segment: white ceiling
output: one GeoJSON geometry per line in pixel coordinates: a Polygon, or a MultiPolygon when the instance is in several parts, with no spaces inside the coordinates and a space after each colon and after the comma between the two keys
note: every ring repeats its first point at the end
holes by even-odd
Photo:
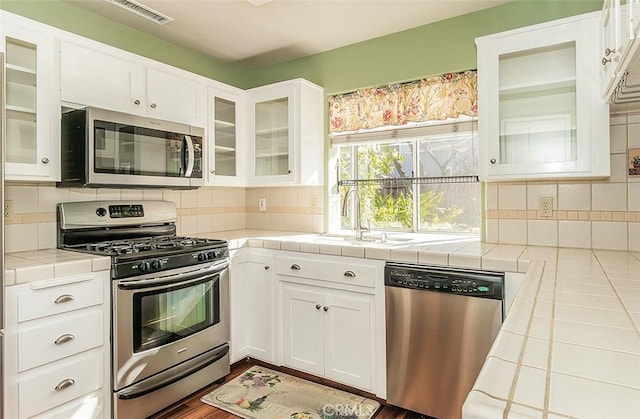
{"type": "Polygon", "coordinates": [[[159,25],[103,0],[65,0],[70,3],[126,25],[151,34],[176,44],[229,63],[238,63],[250,67],[257,67],[306,56],[483,9],[507,2],[512,0],[273,0],[257,7],[245,0],[136,0],[145,5],[176,20],[164,25],[159,25]]]}

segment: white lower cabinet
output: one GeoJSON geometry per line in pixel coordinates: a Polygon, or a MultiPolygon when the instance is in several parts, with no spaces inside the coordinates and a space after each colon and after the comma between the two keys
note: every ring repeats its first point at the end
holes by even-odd
{"type": "Polygon", "coordinates": [[[232,363],[249,356],[266,362],[277,363],[276,353],[277,331],[274,326],[276,322],[276,300],[275,287],[273,271],[273,254],[270,250],[260,249],[244,248],[232,253],[230,275],[231,315],[231,359],[232,363]]]}
{"type": "Polygon", "coordinates": [[[109,328],[110,322],[109,271],[101,271],[82,275],[57,278],[6,287],[6,319],[4,361],[5,372],[4,403],[4,418],[27,418],[36,417],[59,418],[77,417],[88,418],[110,418],[110,361],[109,328]]]}
{"type": "Polygon", "coordinates": [[[230,283],[231,331],[231,362],[247,357],[251,357],[279,366],[285,366],[370,392],[382,398],[386,397],[386,385],[384,303],[384,261],[260,248],[242,248],[231,253],[230,283]]]}
{"type": "Polygon", "coordinates": [[[276,254],[275,268],[281,292],[282,361],[283,365],[368,391],[382,397],[386,395],[385,346],[383,261],[348,257],[283,251],[276,254]]]}
{"type": "Polygon", "coordinates": [[[373,321],[373,296],[338,290],[287,283],[282,285],[283,327],[283,364],[287,366],[331,379],[345,384],[364,389],[371,390],[372,386],[373,350],[372,334],[373,321]]]}

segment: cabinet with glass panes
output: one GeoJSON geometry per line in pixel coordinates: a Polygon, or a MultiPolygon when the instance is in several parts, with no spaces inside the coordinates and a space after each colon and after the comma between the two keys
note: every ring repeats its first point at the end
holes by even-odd
{"type": "Polygon", "coordinates": [[[26,23],[18,16],[5,13],[2,17],[2,38],[5,55],[5,175],[7,180],[35,180],[52,181],[59,180],[59,118],[53,118],[54,112],[59,112],[55,99],[56,86],[54,66],[54,42],[52,37],[46,33],[46,28],[39,32],[38,27],[32,22],[26,23]]]}
{"type": "Polygon", "coordinates": [[[324,113],[324,92],[321,87],[302,79],[296,79],[263,86],[248,90],[248,113],[250,120],[248,126],[251,131],[248,137],[250,141],[249,176],[248,183],[254,185],[293,184],[298,185],[322,185],[324,181],[324,113]]]}
{"type": "Polygon", "coordinates": [[[231,91],[231,87],[225,88],[209,87],[209,131],[210,135],[208,183],[212,185],[239,186],[244,184],[245,176],[244,161],[245,155],[241,141],[244,136],[243,128],[244,124],[243,114],[244,94],[240,89],[231,91]]]}
{"type": "Polygon", "coordinates": [[[515,180],[549,178],[596,178],[609,176],[609,106],[601,99],[598,81],[600,69],[594,55],[601,12],[596,12],[488,36],[476,39],[478,50],[478,83],[480,150],[480,177],[484,180],[515,180]]]}

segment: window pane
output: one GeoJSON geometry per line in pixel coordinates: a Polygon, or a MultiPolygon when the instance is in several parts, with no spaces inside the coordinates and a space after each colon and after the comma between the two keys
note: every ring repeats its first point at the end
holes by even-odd
{"type": "Polygon", "coordinates": [[[409,177],[413,176],[413,143],[405,141],[388,144],[361,145],[356,147],[357,151],[358,165],[357,179],[371,179],[394,178],[409,177]]]}
{"type": "Polygon", "coordinates": [[[419,231],[439,231],[480,233],[480,182],[476,183],[465,183],[431,184],[419,185],[420,225],[419,231]]]}
{"type": "Polygon", "coordinates": [[[426,139],[418,142],[419,152],[419,167],[420,173],[416,176],[427,177],[454,176],[467,175],[476,175],[478,172],[477,161],[478,163],[478,141],[477,136],[467,132],[467,134],[452,134],[445,137],[426,139]]]}
{"type": "MultiPolygon", "coordinates": [[[[413,229],[413,196],[411,184],[400,179],[413,176],[413,143],[405,141],[396,143],[384,144],[363,145],[352,147],[342,147],[341,152],[341,178],[352,170],[353,162],[343,162],[343,160],[352,157],[346,151],[354,148],[357,156],[357,168],[356,179],[389,179],[381,185],[358,184],[358,193],[360,200],[362,225],[377,229],[413,229]]],[[[342,218],[342,227],[346,229],[355,227],[355,219],[351,216],[342,218]]],[[[355,206],[351,203],[351,215],[355,210],[355,206]]],[[[343,199],[348,188],[344,188],[342,195],[343,199]]]]}
{"type": "MultiPolygon", "coordinates": [[[[419,185],[419,231],[479,232],[480,226],[480,183],[444,183],[442,184],[427,184],[419,185]]],[[[418,142],[420,172],[419,176],[430,177],[474,175],[478,173],[477,165],[478,159],[478,136],[471,133],[455,133],[444,136],[422,140],[418,142]]]]}

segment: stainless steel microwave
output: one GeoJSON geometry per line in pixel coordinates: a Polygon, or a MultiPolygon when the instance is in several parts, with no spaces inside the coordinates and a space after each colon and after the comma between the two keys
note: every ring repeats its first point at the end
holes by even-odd
{"type": "Polygon", "coordinates": [[[159,120],[95,108],[83,108],[62,113],[61,134],[61,180],[57,186],[131,187],[195,188],[203,185],[203,143],[204,129],[183,124],[159,120]]]}

